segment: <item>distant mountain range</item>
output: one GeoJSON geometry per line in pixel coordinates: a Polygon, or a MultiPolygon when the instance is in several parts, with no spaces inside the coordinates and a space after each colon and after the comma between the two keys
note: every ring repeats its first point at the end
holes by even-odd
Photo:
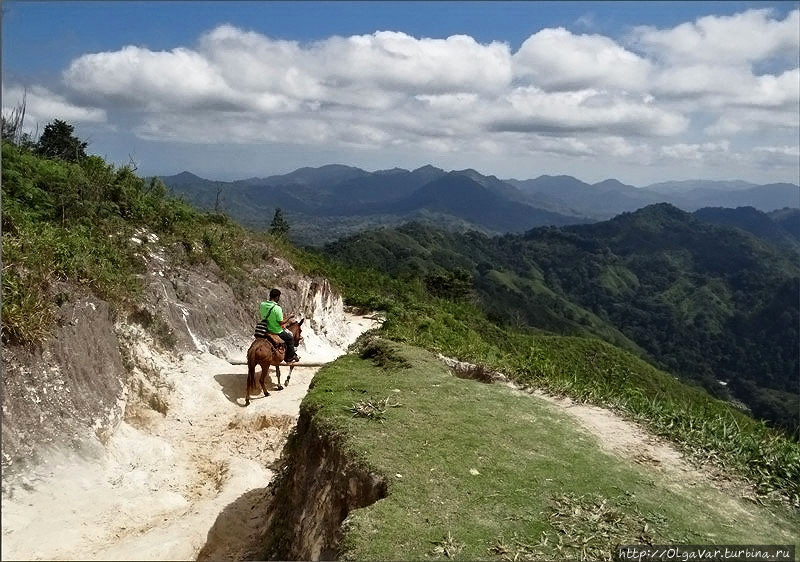
{"type": "Polygon", "coordinates": [[[523,232],[536,226],[560,226],[604,220],[654,203],[667,202],[690,212],[705,207],[750,207],[763,212],[800,207],[800,186],[784,183],[758,185],[745,182],[689,181],[659,183],[644,187],[631,186],[614,179],[588,184],[570,176],[542,176],[529,180],[499,179],[470,169],[450,172],[428,165],[411,171],[398,168],[371,172],[345,165],[328,165],[317,168],[301,168],[288,174],[226,182],[208,180],[187,172],[161,178],[173,193],[202,208],[219,208],[240,222],[256,229],[267,229],[275,208],[281,207],[293,226],[293,238],[298,242],[318,245],[368,227],[399,224],[408,220],[416,220],[456,230],[474,229],[488,233],[523,232]]]}

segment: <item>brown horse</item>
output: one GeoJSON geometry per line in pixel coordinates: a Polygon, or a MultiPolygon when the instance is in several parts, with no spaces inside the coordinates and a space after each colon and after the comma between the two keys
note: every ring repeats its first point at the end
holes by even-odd
{"type": "MultiPolygon", "coordinates": [[[[256,338],[249,348],[247,353],[248,373],[245,396],[245,406],[250,404],[250,390],[257,390],[255,382],[255,365],[261,365],[261,375],[259,383],[265,397],[270,395],[265,385],[270,365],[274,365],[276,369],[277,382],[276,391],[284,388],[281,384],[280,364],[283,362],[285,354],[285,346],[283,342],[276,344],[265,338],[256,338]]],[[[303,321],[292,320],[284,327],[292,333],[295,345],[298,346],[302,340],[301,327],[303,321]]],[[[289,373],[285,382],[288,386],[294,364],[289,364],[289,373]]]]}

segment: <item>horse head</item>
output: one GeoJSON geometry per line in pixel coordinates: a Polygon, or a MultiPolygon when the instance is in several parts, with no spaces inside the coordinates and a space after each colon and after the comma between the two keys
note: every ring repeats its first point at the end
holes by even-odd
{"type": "Polygon", "coordinates": [[[300,344],[303,339],[301,333],[302,331],[301,327],[304,321],[304,319],[299,320],[301,321],[293,320],[284,327],[291,332],[296,346],[300,344]]]}

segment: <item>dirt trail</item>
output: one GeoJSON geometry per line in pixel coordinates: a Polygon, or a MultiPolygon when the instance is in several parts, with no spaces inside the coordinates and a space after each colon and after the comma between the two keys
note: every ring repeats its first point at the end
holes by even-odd
{"type": "Polygon", "coordinates": [[[594,437],[601,449],[640,467],[643,472],[674,491],[704,498],[709,506],[709,511],[719,513],[721,517],[735,514],[745,521],[757,517],[759,501],[753,488],[743,478],[725,473],[709,464],[698,466],[681,453],[676,445],[665,439],[654,435],[643,426],[610,409],[576,401],[566,396],[554,396],[540,390],[526,389],[513,382],[503,373],[482,370],[476,365],[439,355],[440,359],[453,370],[454,374],[463,378],[473,378],[505,385],[513,391],[545,401],[571,416],[582,429],[594,437]],[[742,504],[741,499],[748,499],[749,504],[742,504]]]}
{"type": "MultiPolygon", "coordinates": [[[[297,420],[299,406],[318,367],[295,367],[290,384],[281,392],[272,392],[270,397],[252,397],[250,407],[243,407],[246,366],[236,365],[209,353],[185,355],[176,359],[154,354],[152,359],[170,385],[168,414],[142,409],[131,412],[109,441],[106,451],[98,458],[80,459],[73,454],[50,458],[46,473],[15,489],[13,496],[2,498],[2,560],[184,560],[195,559],[219,513],[237,498],[251,490],[265,487],[273,476],[269,467],[279,456],[288,433],[297,420]]],[[[305,341],[297,352],[308,362],[328,362],[345,351],[304,330],[305,341]]],[[[348,315],[346,325],[349,342],[377,323],[373,319],[348,315]]],[[[242,359],[248,341],[227,356],[231,359],[242,359]]]]}
{"type": "Polygon", "coordinates": [[[595,437],[599,446],[604,450],[639,466],[643,473],[666,488],[678,493],[690,496],[705,503],[708,514],[727,521],[732,525],[754,525],[766,516],[752,486],[742,478],[731,474],[727,474],[710,464],[696,465],[680,452],[675,444],[653,434],[640,424],[625,418],[610,409],[574,401],[568,397],[555,397],[539,390],[529,391],[521,389],[512,383],[507,383],[514,391],[527,393],[554,405],[574,418],[583,429],[595,437]]]}

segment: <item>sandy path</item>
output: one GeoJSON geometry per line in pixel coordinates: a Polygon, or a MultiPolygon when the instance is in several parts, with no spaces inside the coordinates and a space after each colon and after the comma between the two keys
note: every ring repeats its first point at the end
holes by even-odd
{"type": "MultiPolygon", "coordinates": [[[[152,356],[168,383],[173,386],[166,417],[151,410],[138,411],[119,426],[101,457],[85,460],[69,454],[51,458],[46,473],[26,488],[16,488],[13,496],[2,500],[2,560],[184,560],[195,559],[219,513],[243,493],[266,486],[273,476],[269,467],[279,456],[288,433],[296,421],[300,404],[318,367],[296,367],[289,386],[267,398],[254,396],[249,407],[243,407],[246,366],[236,365],[209,353],[189,354],[177,360],[164,356],[152,356]]],[[[309,330],[304,330],[304,341],[298,352],[306,362],[328,362],[345,351],[332,345],[309,330]]],[[[376,325],[375,320],[348,315],[346,325],[348,344],[364,331],[376,325]]]]}
{"type": "MultiPolygon", "coordinates": [[[[566,396],[554,396],[540,390],[527,389],[511,381],[504,373],[488,372],[486,376],[518,393],[549,403],[574,419],[582,430],[593,436],[601,449],[638,466],[642,471],[674,491],[704,498],[709,506],[709,511],[726,517],[735,514],[743,521],[754,520],[759,516],[755,491],[743,478],[725,473],[709,464],[699,466],[688,459],[674,443],[653,434],[645,427],[610,409],[576,401],[566,396]],[[742,503],[745,498],[749,503],[742,503]]],[[[439,355],[441,360],[461,376],[476,370],[476,365],[439,355]]]]}

